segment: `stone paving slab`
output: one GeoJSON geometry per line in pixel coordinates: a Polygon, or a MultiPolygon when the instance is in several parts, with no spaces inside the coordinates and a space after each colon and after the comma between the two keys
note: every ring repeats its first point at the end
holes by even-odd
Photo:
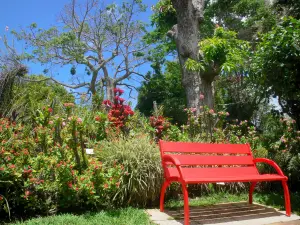
{"type": "MultiPolygon", "coordinates": [[[[238,203],[227,203],[210,206],[196,207],[190,207],[190,225],[236,225],[300,225],[300,217],[294,214],[290,217],[287,217],[283,211],[279,211],[273,208],[258,204],[253,204],[251,205],[246,202],[240,202],[238,203]]],[[[183,207],[176,209],[166,209],[165,212],[161,212],[157,209],[151,209],[147,210],[147,212],[154,223],[161,225],[182,225],[184,218],[183,211],[183,207]]]]}

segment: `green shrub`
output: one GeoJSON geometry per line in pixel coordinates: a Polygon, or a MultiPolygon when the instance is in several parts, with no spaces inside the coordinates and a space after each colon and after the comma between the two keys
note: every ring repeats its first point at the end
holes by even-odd
{"type": "Polygon", "coordinates": [[[140,134],[133,137],[125,137],[121,138],[117,141],[107,141],[101,142],[100,149],[96,150],[99,160],[106,164],[116,163],[124,165],[125,174],[121,178],[121,182],[120,187],[114,197],[114,202],[119,205],[127,205],[142,206],[154,204],[158,200],[162,181],[162,169],[159,148],[151,139],[147,134],[140,134]]]}
{"type": "Polygon", "coordinates": [[[40,116],[36,121],[36,127],[32,127],[32,124],[24,125],[11,122],[7,119],[0,119],[0,192],[1,196],[0,203],[0,217],[4,219],[10,209],[13,216],[27,216],[39,214],[50,214],[60,211],[66,211],[94,209],[111,205],[111,200],[119,186],[121,174],[124,172],[121,166],[116,164],[113,166],[108,164],[104,165],[100,162],[86,156],[84,149],[85,136],[82,134],[84,124],[80,117],[71,117],[63,122],[62,118],[49,115],[52,111],[51,108],[45,108],[40,116]],[[8,206],[5,201],[7,198],[8,206]]]}

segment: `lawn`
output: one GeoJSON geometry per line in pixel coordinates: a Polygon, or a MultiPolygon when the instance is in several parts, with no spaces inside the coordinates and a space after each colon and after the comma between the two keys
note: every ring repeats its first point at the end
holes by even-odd
{"type": "Polygon", "coordinates": [[[88,213],[80,215],[66,214],[33,219],[22,222],[12,223],[9,225],[41,225],[39,224],[48,225],[96,225],[145,225],[152,224],[149,219],[148,215],[141,209],[127,208],[125,209],[116,210],[110,211],[102,211],[98,213],[88,213]]]}

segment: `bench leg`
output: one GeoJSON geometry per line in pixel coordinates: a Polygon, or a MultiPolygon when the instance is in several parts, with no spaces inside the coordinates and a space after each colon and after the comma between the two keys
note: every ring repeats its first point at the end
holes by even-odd
{"type": "Polygon", "coordinates": [[[291,216],[291,209],[290,200],[290,196],[288,186],[286,181],[282,181],[282,184],[284,191],[285,204],[286,214],[287,216],[291,216]]]}
{"type": "Polygon", "coordinates": [[[189,225],[189,201],[188,196],[187,185],[184,183],[182,183],[182,187],[184,200],[184,225],[189,225]]]}
{"type": "Polygon", "coordinates": [[[160,203],[160,211],[163,212],[164,210],[164,202],[165,192],[167,188],[170,184],[172,182],[168,181],[165,181],[163,184],[162,188],[161,188],[160,203]]]}
{"type": "Polygon", "coordinates": [[[249,204],[252,204],[253,202],[253,192],[257,183],[258,182],[251,182],[249,192],[249,204]]]}

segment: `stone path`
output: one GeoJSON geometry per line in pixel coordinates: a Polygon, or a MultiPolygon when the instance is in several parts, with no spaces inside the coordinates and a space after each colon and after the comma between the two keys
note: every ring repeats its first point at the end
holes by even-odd
{"type": "MultiPolygon", "coordinates": [[[[207,224],[214,225],[281,225],[300,225],[300,217],[296,215],[293,215],[290,217],[285,216],[285,212],[279,211],[273,208],[257,204],[250,205],[246,202],[240,202],[238,203],[228,203],[220,204],[212,206],[200,207],[190,207],[190,225],[203,225],[207,224]]],[[[161,225],[183,225],[183,207],[176,209],[168,210],[166,209],[164,213],[161,212],[157,209],[151,209],[147,210],[147,212],[154,223],[161,225]]]]}

